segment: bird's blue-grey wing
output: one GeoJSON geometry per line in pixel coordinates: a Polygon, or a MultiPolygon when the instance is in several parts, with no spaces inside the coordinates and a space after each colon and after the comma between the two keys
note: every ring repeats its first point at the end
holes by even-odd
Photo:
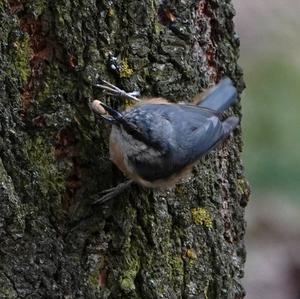
{"type": "MultiPolygon", "coordinates": [[[[194,162],[211,149],[222,137],[222,124],[217,116],[209,111],[204,110],[188,105],[174,105],[170,104],[154,105],[148,104],[131,112],[131,116],[135,114],[140,116],[144,115],[144,120],[140,123],[140,127],[147,133],[148,139],[155,143],[162,143],[164,150],[155,160],[148,160],[139,155],[130,157],[131,161],[144,179],[151,181],[168,177],[181,170],[186,166],[194,162]]],[[[134,118],[138,121],[137,117],[134,118]]]]}
{"type": "Polygon", "coordinates": [[[170,163],[169,154],[171,150],[171,145],[174,133],[174,129],[169,120],[162,116],[162,105],[143,105],[143,106],[135,108],[125,114],[126,119],[137,126],[143,133],[148,142],[147,146],[141,151],[133,151],[128,154],[128,159],[140,177],[148,181],[153,181],[168,177],[174,173],[174,167],[170,163]]]}
{"type": "Polygon", "coordinates": [[[197,111],[197,107],[194,108],[190,106],[181,106],[183,118],[182,123],[174,123],[176,135],[176,142],[179,150],[173,151],[174,159],[182,161],[183,164],[193,163],[211,150],[224,136],[224,132],[222,123],[217,115],[197,111]]]}

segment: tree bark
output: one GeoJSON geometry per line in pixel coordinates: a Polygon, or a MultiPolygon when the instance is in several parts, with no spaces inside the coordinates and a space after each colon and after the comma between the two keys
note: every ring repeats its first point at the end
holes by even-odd
{"type": "MultiPolygon", "coordinates": [[[[234,298],[243,298],[245,293],[241,284],[245,259],[244,236],[245,230],[244,211],[249,195],[248,185],[244,177],[240,156],[242,142],[240,129],[236,130],[231,138],[197,164],[190,179],[169,190],[155,192],[135,186],[112,203],[99,207],[92,207],[91,203],[98,192],[126,180],[108,159],[108,140],[109,128],[89,111],[88,102],[104,95],[92,86],[98,76],[106,79],[129,91],[137,89],[144,95],[162,96],[175,101],[190,101],[200,91],[216,82],[225,75],[233,79],[240,93],[243,88],[242,73],[237,64],[239,42],[234,31],[233,20],[234,10],[229,0],[164,1],[144,0],[101,0],[95,1],[66,0],[46,1],[2,0],[0,4],[1,31],[0,74],[0,183],[0,298],[234,298]]],[[[239,103],[228,113],[241,115],[239,103]]],[[[122,101],[111,99],[110,103],[119,109],[122,101]]]]}

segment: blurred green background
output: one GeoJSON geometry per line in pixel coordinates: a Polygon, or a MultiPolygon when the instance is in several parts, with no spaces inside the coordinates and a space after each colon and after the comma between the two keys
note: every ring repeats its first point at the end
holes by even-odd
{"type": "Polygon", "coordinates": [[[253,62],[243,62],[243,52],[241,62],[244,66],[247,89],[243,97],[243,107],[244,117],[243,122],[245,147],[244,148],[244,159],[247,176],[251,183],[254,195],[261,195],[264,193],[275,193],[283,197],[297,200],[300,193],[300,103],[300,72],[297,65],[286,59],[283,55],[275,56],[262,60],[253,57],[253,62]]]}
{"type": "Polygon", "coordinates": [[[247,255],[244,284],[247,292],[246,299],[300,299],[300,157],[300,4],[300,0],[288,0],[284,1],[274,0],[254,0],[250,1],[240,0],[232,0],[236,11],[235,24],[241,40],[241,52],[239,62],[244,71],[244,77],[247,87],[242,96],[243,118],[242,122],[244,146],[243,157],[246,175],[251,185],[252,193],[250,201],[246,211],[248,226],[246,239],[247,255]]]}
{"type": "Polygon", "coordinates": [[[259,194],[271,191],[292,199],[297,199],[300,192],[300,100],[300,1],[291,0],[281,1],[275,0],[253,1],[233,0],[237,13],[235,20],[237,29],[241,39],[241,52],[240,63],[244,70],[247,88],[243,97],[243,103],[244,117],[243,122],[245,147],[244,148],[244,159],[248,176],[253,188],[254,194],[259,194]]]}

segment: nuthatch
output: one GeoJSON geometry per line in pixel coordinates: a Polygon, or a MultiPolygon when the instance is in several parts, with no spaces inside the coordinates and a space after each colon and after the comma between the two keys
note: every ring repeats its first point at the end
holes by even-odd
{"type": "Polygon", "coordinates": [[[135,97],[136,93],[128,93],[103,80],[98,86],[106,91],[111,95],[127,97],[138,102],[131,108],[123,112],[119,112],[96,99],[91,105],[92,110],[100,115],[112,125],[109,148],[111,161],[131,180],[109,190],[110,192],[95,202],[102,203],[118,194],[129,185],[134,182],[146,187],[155,188],[172,186],[184,176],[190,172],[194,164],[204,155],[212,150],[233,131],[239,123],[239,118],[234,116],[229,117],[223,120],[220,117],[222,112],[229,108],[237,99],[237,92],[230,78],[224,78],[214,87],[205,94],[201,101],[194,104],[179,104],[171,103],[163,98],[151,98],[140,100],[135,97]]]}

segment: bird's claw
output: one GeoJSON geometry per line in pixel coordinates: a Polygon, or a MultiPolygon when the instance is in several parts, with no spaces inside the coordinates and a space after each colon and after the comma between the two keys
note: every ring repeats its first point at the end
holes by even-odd
{"type": "Polygon", "coordinates": [[[127,92],[108,82],[104,80],[102,80],[101,79],[100,84],[93,85],[102,89],[109,95],[121,97],[125,97],[138,102],[141,101],[136,97],[140,95],[139,91],[127,92]]]}
{"type": "Polygon", "coordinates": [[[92,202],[94,203],[91,204],[96,205],[103,204],[108,201],[118,196],[119,195],[129,187],[133,182],[132,180],[128,180],[128,181],[119,184],[115,187],[104,190],[101,193],[100,191],[100,195],[104,195],[92,202]]]}

